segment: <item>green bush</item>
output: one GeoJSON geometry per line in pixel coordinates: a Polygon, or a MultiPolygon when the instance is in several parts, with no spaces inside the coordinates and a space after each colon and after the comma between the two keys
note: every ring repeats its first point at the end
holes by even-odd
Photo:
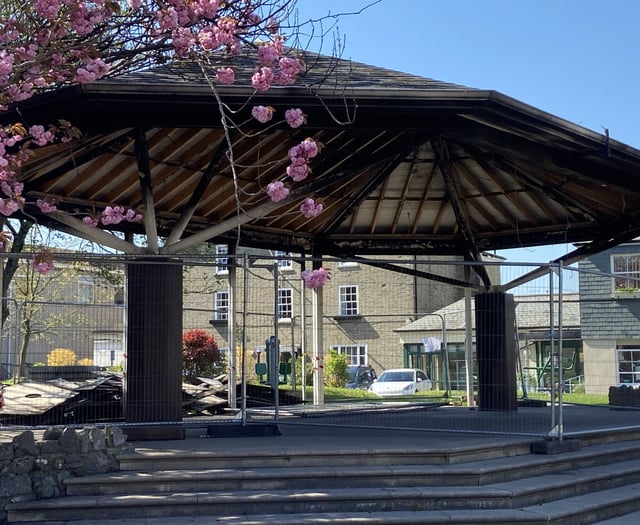
{"type": "Polygon", "coordinates": [[[339,354],[336,350],[331,350],[327,359],[325,359],[325,384],[332,387],[345,387],[349,380],[347,357],[345,354],[339,354]]]}

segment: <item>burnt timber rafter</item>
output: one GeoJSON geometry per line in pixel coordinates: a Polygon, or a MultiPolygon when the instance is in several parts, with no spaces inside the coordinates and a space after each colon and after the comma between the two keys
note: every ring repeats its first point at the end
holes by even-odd
{"type": "Polygon", "coordinates": [[[210,162],[205,173],[202,173],[195,190],[191,195],[187,204],[180,217],[176,222],[171,232],[167,238],[166,244],[172,244],[178,241],[182,236],[186,228],[194,213],[199,202],[214,176],[218,168],[226,150],[226,143],[221,143],[215,151],[213,157],[210,162]]]}
{"type": "Polygon", "coordinates": [[[156,253],[159,247],[158,240],[157,225],[153,195],[153,187],[147,142],[144,130],[138,128],[135,138],[135,145],[134,147],[138,169],[140,186],[142,198],[142,204],[144,208],[144,217],[145,229],[147,237],[147,244],[151,253],[156,253]]]}
{"type": "MultiPolygon", "coordinates": [[[[442,138],[437,138],[431,141],[436,162],[442,175],[452,208],[461,232],[466,249],[465,257],[474,262],[482,262],[481,252],[476,245],[473,234],[469,226],[469,222],[462,202],[455,184],[448,152],[442,138]]],[[[482,266],[474,266],[474,269],[478,274],[487,288],[491,287],[491,281],[486,269],[482,266]]]]}

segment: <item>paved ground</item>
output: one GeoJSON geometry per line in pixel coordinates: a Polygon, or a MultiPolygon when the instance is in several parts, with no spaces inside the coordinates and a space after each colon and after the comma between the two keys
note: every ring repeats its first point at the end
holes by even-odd
{"type": "MultiPolygon", "coordinates": [[[[137,450],[150,449],[163,450],[252,449],[302,450],[306,448],[357,449],[396,449],[421,447],[440,450],[475,445],[519,441],[534,441],[543,439],[552,431],[550,407],[535,407],[519,408],[517,412],[488,412],[459,407],[415,406],[401,405],[381,407],[328,406],[322,407],[307,407],[287,408],[279,411],[277,425],[272,410],[252,411],[247,423],[275,424],[281,435],[275,436],[243,437],[239,435],[231,437],[209,437],[206,426],[189,428],[185,440],[138,441],[133,443],[137,450]]],[[[623,430],[633,427],[640,427],[640,410],[612,410],[607,407],[566,406],[563,410],[564,428],[563,436],[568,439],[605,431],[609,429],[623,430]]],[[[223,423],[219,418],[213,425],[223,424],[241,433],[241,422],[230,420],[223,423]]]]}

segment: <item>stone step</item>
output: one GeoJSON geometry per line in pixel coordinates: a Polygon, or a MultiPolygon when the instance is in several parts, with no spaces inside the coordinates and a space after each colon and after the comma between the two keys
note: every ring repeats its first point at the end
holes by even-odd
{"type": "Polygon", "coordinates": [[[531,439],[524,439],[512,443],[492,446],[482,445],[470,445],[451,448],[433,448],[377,449],[373,450],[364,448],[356,451],[352,448],[328,450],[320,448],[315,451],[311,445],[307,450],[296,449],[266,450],[258,454],[248,454],[244,451],[183,451],[178,454],[174,451],[155,451],[151,454],[137,453],[122,454],[118,458],[121,471],[151,471],[187,469],[226,468],[321,467],[328,465],[357,466],[362,464],[373,465],[398,465],[402,464],[423,465],[443,465],[463,463],[473,461],[531,454],[531,439]]]}
{"type": "Polygon", "coordinates": [[[218,469],[185,469],[150,472],[144,471],[140,472],[126,471],[66,479],[67,495],[93,495],[148,494],[164,492],[174,492],[232,490],[259,490],[310,489],[366,487],[425,486],[477,486],[528,477],[623,461],[628,462],[640,458],[640,442],[606,443],[559,455],[522,455],[450,465],[368,465],[348,466],[336,465],[317,467],[290,467],[218,469]]]}
{"type": "MultiPolygon", "coordinates": [[[[622,487],[602,490],[597,492],[542,504],[513,509],[458,510],[454,509],[432,510],[414,510],[406,511],[390,510],[379,512],[310,512],[291,514],[241,514],[222,516],[217,515],[185,516],[179,519],[180,525],[210,525],[214,523],[224,523],[230,525],[327,525],[358,525],[364,523],[375,525],[423,525],[427,524],[486,525],[589,525],[631,525],[639,522],[635,519],[640,513],[640,484],[636,483],[622,487]]],[[[85,518],[76,520],[47,520],[46,525],[141,525],[176,525],[176,517],[137,517],[104,519],[97,516],[89,519],[85,518]]],[[[36,525],[44,522],[38,521],[20,520],[21,525],[36,525]]]]}
{"type": "MultiPolygon", "coordinates": [[[[629,497],[629,487],[633,485],[635,498],[640,494],[640,459],[607,465],[598,465],[579,469],[479,486],[439,486],[349,488],[313,490],[273,490],[164,493],[103,496],[77,496],[8,504],[8,522],[36,522],[45,523],[57,520],[85,520],[89,509],[94,520],[136,518],[145,520],[168,517],[181,518],[191,516],[216,516],[227,523],[230,516],[285,514],[295,514],[298,519],[300,514],[356,512],[368,517],[370,513],[431,511],[435,513],[455,510],[466,511],[482,521],[455,521],[455,523],[483,523],[503,523],[492,518],[494,512],[501,510],[529,509],[521,515],[532,523],[540,523],[546,508],[552,508],[557,513],[568,510],[584,514],[582,507],[573,507],[576,501],[587,508],[596,504],[591,514],[601,519],[640,509],[640,502],[629,497]],[[617,501],[615,507],[602,493],[617,501]]],[[[589,521],[570,521],[566,523],[589,523],[589,521]]],[[[519,523],[530,523],[520,518],[519,523]]]]}

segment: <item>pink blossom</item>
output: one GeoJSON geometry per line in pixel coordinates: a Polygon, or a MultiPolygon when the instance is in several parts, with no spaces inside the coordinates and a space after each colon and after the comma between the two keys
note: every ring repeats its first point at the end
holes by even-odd
{"type": "Polygon", "coordinates": [[[213,27],[209,27],[204,29],[198,33],[198,41],[204,50],[212,50],[216,49],[220,45],[213,27]]]}
{"type": "Polygon", "coordinates": [[[44,146],[48,143],[53,142],[55,136],[49,131],[45,131],[45,128],[41,125],[34,125],[29,128],[29,134],[32,136],[34,143],[40,146],[44,146]]]}
{"type": "Polygon", "coordinates": [[[159,25],[161,30],[166,31],[171,30],[179,26],[178,21],[178,13],[174,7],[170,7],[168,8],[157,11],[155,16],[156,20],[159,25]]]}
{"type": "Polygon", "coordinates": [[[252,85],[256,90],[260,91],[264,91],[269,89],[273,80],[273,72],[271,68],[267,67],[261,67],[256,69],[252,77],[252,85]]]}
{"type": "Polygon", "coordinates": [[[216,74],[217,81],[221,84],[229,85],[234,83],[235,79],[235,72],[232,68],[228,67],[222,67],[217,69],[216,74]]]}
{"type": "Polygon", "coordinates": [[[5,51],[6,50],[0,50],[0,76],[5,77],[11,74],[14,64],[14,55],[5,51]]]}
{"type": "Polygon", "coordinates": [[[177,56],[182,57],[187,56],[190,48],[195,44],[195,40],[191,32],[184,28],[178,28],[172,31],[172,39],[174,50],[177,56]]]}
{"type": "Polygon", "coordinates": [[[53,255],[47,251],[42,251],[44,252],[34,254],[30,262],[30,266],[35,269],[38,273],[45,274],[49,273],[50,271],[54,269],[53,259],[53,255]]]}
{"type": "Polygon", "coordinates": [[[292,159],[298,157],[302,158],[306,160],[310,159],[314,157],[318,154],[319,150],[318,145],[312,138],[308,138],[303,141],[297,145],[289,149],[288,154],[289,158],[292,159]]]}
{"type": "Polygon", "coordinates": [[[295,83],[299,74],[302,70],[302,62],[298,59],[284,57],[279,60],[280,70],[277,76],[277,83],[284,85],[290,85],[295,83]]]}
{"type": "Polygon", "coordinates": [[[42,274],[46,274],[53,270],[55,268],[53,264],[49,262],[45,261],[38,263],[36,263],[33,259],[30,263],[30,264],[38,273],[42,274]]]}
{"type": "Polygon", "coordinates": [[[323,206],[321,203],[317,203],[311,198],[306,198],[301,205],[300,209],[303,215],[307,218],[311,218],[315,217],[320,214],[323,210],[323,206]]]}
{"type": "Polygon", "coordinates": [[[21,205],[21,201],[17,198],[1,199],[0,197],[0,214],[8,217],[12,215],[20,209],[21,205]]]}
{"type": "Polygon", "coordinates": [[[306,116],[301,109],[297,108],[293,108],[285,111],[285,119],[288,125],[292,128],[297,128],[306,123],[306,116]]]}
{"type": "Polygon", "coordinates": [[[102,213],[101,220],[102,224],[107,225],[114,224],[118,224],[124,220],[124,208],[119,206],[106,206],[102,213]]]}
{"type": "Polygon", "coordinates": [[[292,164],[287,167],[286,171],[287,175],[291,177],[295,181],[301,181],[307,178],[309,173],[309,169],[306,162],[301,164],[292,164]]]}
{"type": "Polygon", "coordinates": [[[267,43],[263,45],[258,48],[258,59],[261,65],[265,66],[269,66],[276,62],[281,56],[283,52],[283,42],[280,40],[275,40],[277,41],[267,43]]]}
{"type": "Polygon", "coordinates": [[[83,67],[79,67],[76,71],[76,81],[80,83],[86,83],[94,81],[104,76],[109,71],[109,67],[102,59],[98,58],[96,59],[87,59],[83,67]]]}
{"type": "Polygon", "coordinates": [[[273,116],[274,108],[269,106],[265,107],[266,106],[254,106],[252,109],[252,116],[261,123],[265,123],[271,120],[273,116]]]}
{"type": "Polygon", "coordinates": [[[321,287],[330,279],[330,272],[323,268],[319,268],[311,271],[310,270],[306,270],[301,273],[301,277],[305,284],[305,288],[312,288],[310,289],[321,287]]]}
{"type": "Polygon", "coordinates": [[[275,181],[267,184],[267,193],[270,197],[273,202],[278,202],[284,199],[289,195],[289,189],[280,181],[275,181]]]}
{"type": "Polygon", "coordinates": [[[49,213],[53,212],[57,210],[57,206],[56,205],[55,200],[50,200],[38,199],[36,202],[37,207],[44,213],[49,213]]]}
{"type": "Polygon", "coordinates": [[[61,7],[61,0],[35,0],[34,7],[38,13],[45,18],[49,20],[55,20],[58,15],[59,11],[61,7]]]}
{"type": "Polygon", "coordinates": [[[140,9],[140,8],[142,4],[142,0],[128,0],[129,6],[131,9],[135,10],[140,9]]]}
{"type": "Polygon", "coordinates": [[[197,0],[193,6],[194,14],[199,17],[204,17],[210,19],[214,18],[216,14],[219,7],[219,0],[197,0]]]}
{"type": "Polygon", "coordinates": [[[236,41],[236,36],[237,22],[234,18],[230,17],[222,17],[217,20],[215,28],[216,35],[220,45],[233,45],[236,41]]]}
{"type": "Polygon", "coordinates": [[[82,221],[85,225],[93,227],[97,227],[98,225],[98,218],[94,217],[87,216],[82,219],[82,221]]]}
{"type": "Polygon", "coordinates": [[[124,220],[128,222],[138,222],[142,221],[143,217],[142,214],[139,213],[132,209],[128,209],[125,214],[124,216],[124,220]]]}

